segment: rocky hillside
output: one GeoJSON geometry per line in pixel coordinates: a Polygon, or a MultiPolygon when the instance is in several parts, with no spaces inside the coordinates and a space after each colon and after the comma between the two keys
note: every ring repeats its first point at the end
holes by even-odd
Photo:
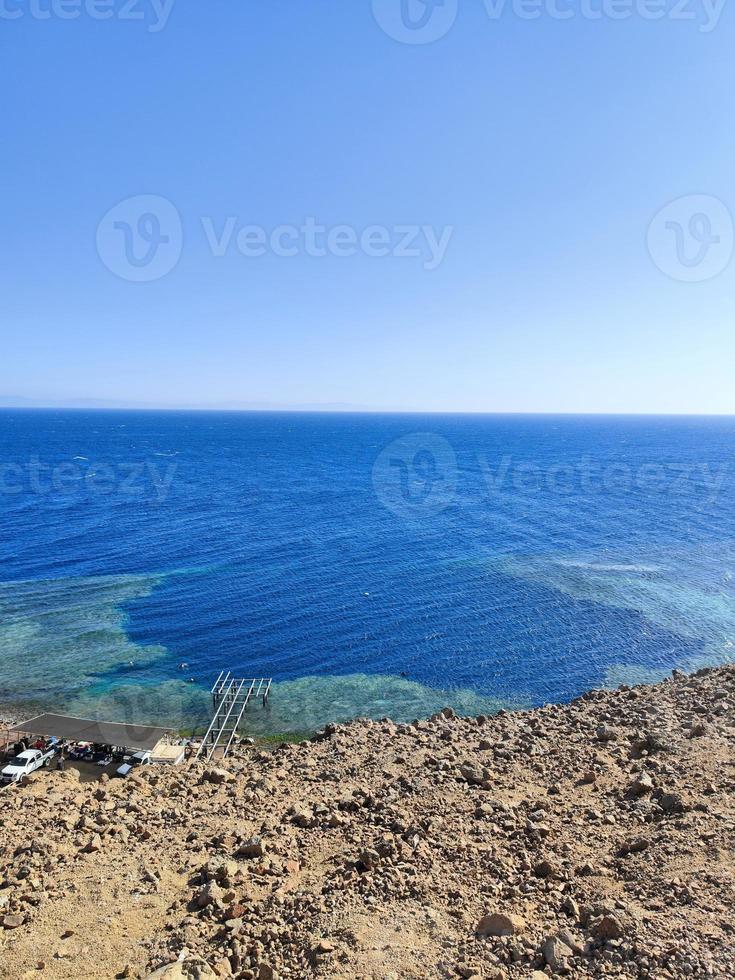
{"type": "Polygon", "coordinates": [[[242,747],[225,768],[156,768],[132,779],[79,785],[74,773],[42,773],[29,784],[0,794],[0,978],[235,977],[250,980],[450,978],[636,977],[735,977],[735,667],[675,677],[657,686],[591,693],[569,705],[486,718],[457,719],[451,711],[411,725],[361,722],[329,728],[313,742],[276,748],[242,747]]]}

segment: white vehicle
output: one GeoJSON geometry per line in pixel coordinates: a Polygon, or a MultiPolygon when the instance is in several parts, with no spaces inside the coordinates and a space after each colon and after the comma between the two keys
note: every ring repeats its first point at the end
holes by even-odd
{"type": "Polygon", "coordinates": [[[151,752],[139,752],[129,756],[125,756],[125,761],[116,770],[115,775],[119,777],[126,777],[136,768],[142,766],[151,764],[151,752]]]}
{"type": "Polygon", "coordinates": [[[29,749],[21,753],[9,762],[2,770],[0,774],[0,784],[5,785],[19,781],[24,777],[49,764],[55,753],[54,749],[43,752],[36,749],[29,749]]]}

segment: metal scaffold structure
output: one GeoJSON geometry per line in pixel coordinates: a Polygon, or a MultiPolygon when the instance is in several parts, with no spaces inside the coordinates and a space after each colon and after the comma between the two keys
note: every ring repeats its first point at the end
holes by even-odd
{"type": "Polygon", "coordinates": [[[211,690],[213,707],[212,721],[197,752],[197,758],[203,757],[206,761],[210,761],[218,749],[222,749],[222,758],[227,756],[249,703],[261,699],[263,707],[267,706],[273,678],[235,678],[230,671],[222,671],[211,690]]]}

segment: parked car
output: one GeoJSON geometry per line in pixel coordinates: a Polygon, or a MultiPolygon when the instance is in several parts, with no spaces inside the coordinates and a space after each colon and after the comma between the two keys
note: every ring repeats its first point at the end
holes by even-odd
{"type": "Polygon", "coordinates": [[[48,766],[55,753],[55,748],[45,751],[34,749],[29,749],[20,753],[5,766],[0,774],[0,784],[5,785],[19,781],[24,777],[43,767],[48,766]]]}
{"type": "Polygon", "coordinates": [[[142,766],[151,764],[151,752],[139,752],[129,756],[125,756],[123,764],[119,766],[114,775],[118,777],[126,777],[136,768],[142,766]]]}

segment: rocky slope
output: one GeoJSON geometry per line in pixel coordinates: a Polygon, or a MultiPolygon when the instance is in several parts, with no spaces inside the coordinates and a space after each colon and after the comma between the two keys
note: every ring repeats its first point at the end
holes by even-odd
{"type": "Polygon", "coordinates": [[[735,668],[718,668],[653,686],[591,693],[569,705],[485,718],[456,719],[451,711],[412,725],[361,721],[328,729],[313,742],[276,748],[244,747],[223,767],[156,768],[132,779],[81,785],[72,772],[39,774],[30,784],[0,794],[0,977],[108,978],[119,977],[237,977],[246,980],[437,978],[649,977],[735,977],[735,668]]]}

